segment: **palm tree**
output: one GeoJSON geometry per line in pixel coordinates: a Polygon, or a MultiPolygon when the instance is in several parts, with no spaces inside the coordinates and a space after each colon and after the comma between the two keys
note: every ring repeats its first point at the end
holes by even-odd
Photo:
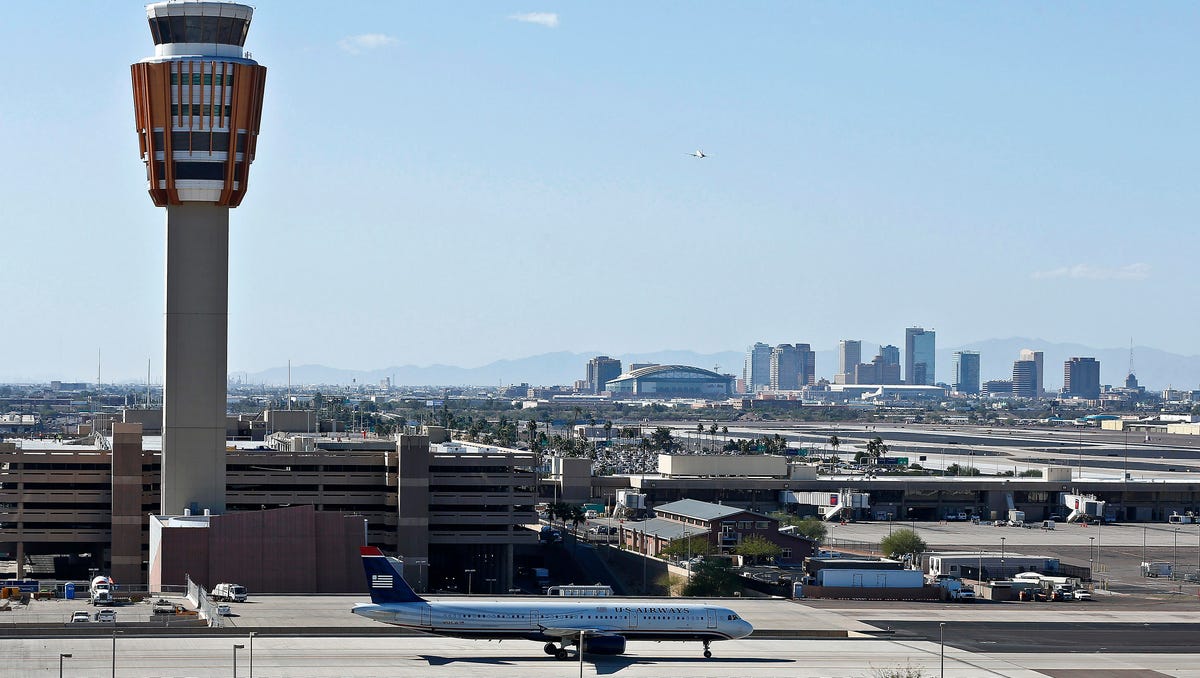
{"type": "Polygon", "coordinates": [[[873,459],[877,463],[880,457],[887,453],[888,448],[883,442],[880,436],[876,436],[867,443],[867,452],[873,459]]]}
{"type": "Polygon", "coordinates": [[[572,523],[573,531],[577,536],[579,525],[586,520],[586,514],[581,505],[574,504],[568,507],[566,518],[568,520],[572,523]]]}
{"type": "Polygon", "coordinates": [[[841,442],[837,435],[831,435],[829,439],[828,443],[833,449],[835,456],[838,452],[838,447],[840,446],[841,442]]]}

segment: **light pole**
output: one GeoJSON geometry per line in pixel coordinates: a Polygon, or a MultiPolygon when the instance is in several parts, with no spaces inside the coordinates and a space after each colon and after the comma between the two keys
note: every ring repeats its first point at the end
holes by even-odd
{"type": "Polygon", "coordinates": [[[939,635],[940,657],[940,675],[944,678],[944,632],[945,622],[939,622],[939,635]]]}
{"type": "Polygon", "coordinates": [[[1005,543],[1006,538],[1002,537],[1000,538],[1002,550],[1000,574],[1001,578],[1006,576],[1005,563],[1006,558],[1005,543]]]}
{"type": "Polygon", "coordinates": [[[112,651],[111,656],[112,660],[111,667],[111,674],[112,678],[115,678],[116,674],[115,672],[116,662],[116,640],[118,631],[114,628],[112,635],[112,651]]]}
{"type": "Polygon", "coordinates": [[[1171,573],[1172,579],[1176,579],[1177,567],[1178,563],[1177,556],[1177,545],[1180,528],[1176,527],[1174,530],[1173,562],[1172,575],[1171,573]]]}
{"type": "Polygon", "coordinates": [[[244,649],[246,645],[240,644],[233,644],[233,678],[237,678],[237,651],[240,649],[244,649]]]}
{"type": "Polygon", "coordinates": [[[1094,550],[1095,537],[1089,535],[1089,576],[1094,580],[1094,550]]]}
{"type": "Polygon", "coordinates": [[[474,569],[464,569],[464,573],[468,575],[468,585],[467,594],[468,596],[472,594],[473,574],[477,571],[474,569]]]}
{"type": "Polygon", "coordinates": [[[581,628],[580,633],[579,644],[578,648],[579,660],[580,678],[583,678],[584,668],[583,662],[584,658],[584,642],[587,631],[581,628]]]}
{"type": "Polygon", "coordinates": [[[249,659],[248,674],[249,678],[253,678],[253,645],[256,632],[249,632],[249,648],[248,655],[249,659]]]}
{"type": "Polygon", "coordinates": [[[489,594],[494,595],[495,593],[495,589],[494,585],[497,580],[496,578],[486,578],[485,580],[489,586],[489,594]]]}
{"type": "Polygon", "coordinates": [[[59,678],[63,678],[63,660],[67,658],[72,658],[72,654],[68,653],[59,653],[59,664],[60,662],[59,671],[59,678]]]}

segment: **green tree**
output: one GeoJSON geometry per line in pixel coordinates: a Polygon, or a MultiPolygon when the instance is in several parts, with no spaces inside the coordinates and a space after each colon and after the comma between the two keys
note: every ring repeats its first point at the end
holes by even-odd
{"type": "Polygon", "coordinates": [[[904,528],[894,531],[883,539],[880,544],[881,550],[887,557],[898,558],[908,555],[915,555],[924,552],[927,546],[923,539],[912,529],[904,528]]]}
{"type": "Polygon", "coordinates": [[[708,555],[711,551],[711,544],[705,536],[698,535],[690,538],[681,538],[671,541],[669,545],[662,549],[661,553],[673,559],[679,559],[689,557],[708,555]]]}
{"type": "Polygon", "coordinates": [[[670,428],[659,426],[651,435],[651,439],[654,449],[661,450],[669,454],[673,449],[675,445],[675,441],[670,428]]]}
{"type": "Polygon", "coordinates": [[[841,442],[837,435],[831,435],[828,441],[829,446],[833,449],[835,456],[841,443],[841,442]]]}
{"type": "Polygon", "coordinates": [[[741,589],[738,579],[727,560],[722,559],[706,559],[695,567],[692,571],[691,581],[683,588],[683,596],[710,597],[728,597],[733,595],[741,589]]]}
{"type": "Polygon", "coordinates": [[[752,563],[756,563],[779,556],[782,552],[782,548],[764,537],[760,535],[755,534],[747,537],[734,549],[737,554],[749,558],[752,563]]]}
{"type": "Polygon", "coordinates": [[[821,544],[827,537],[828,529],[827,525],[819,519],[812,516],[807,516],[799,521],[796,525],[796,532],[813,541],[821,544]]]}

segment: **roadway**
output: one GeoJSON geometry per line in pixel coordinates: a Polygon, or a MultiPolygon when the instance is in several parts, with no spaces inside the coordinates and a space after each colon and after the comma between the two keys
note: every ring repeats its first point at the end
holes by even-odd
{"type": "MultiPolygon", "coordinates": [[[[714,644],[714,659],[703,660],[697,643],[630,643],[626,656],[585,658],[585,663],[557,661],[543,654],[539,643],[520,641],[496,643],[438,638],[381,638],[255,637],[253,676],[323,677],[510,676],[525,678],[584,676],[660,677],[668,673],[700,678],[711,676],[752,676],[759,678],[810,676],[883,676],[892,670],[910,668],[925,676],[938,676],[942,649],[928,626],[914,625],[891,637],[842,640],[743,640],[714,644]]],[[[1071,631],[1020,641],[1020,629],[1006,630],[982,625],[970,635],[956,628],[946,633],[945,677],[995,676],[1064,678],[1087,671],[1089,678],[1167,675],[1200,678],[1200,663],[1179,644],[1174,633],[1148,650],[1136,645],[1122,628],[1098,635],[1071,631]],[[1085,643],[1077,653],[1061,643],[1085,643]],[[1104,652],[1094,651],[1100,639],[1107,644],[1104,652]]],[[[166,675],[202,678],[233,675],[236,658],[238,675],[249,676],[249,648],[234,650],[234,643],[249,645],[248,638],[183,637],[121,638],[117,643],[115,675],[125,678],[146,678],[166,675]]],[[[45,677],[58,675],[59,652],[73,655],[64,661],[64,676],[110,675],[114,656],[109,638],[6,640],[0,664],[6,677],[45,677]]]]}

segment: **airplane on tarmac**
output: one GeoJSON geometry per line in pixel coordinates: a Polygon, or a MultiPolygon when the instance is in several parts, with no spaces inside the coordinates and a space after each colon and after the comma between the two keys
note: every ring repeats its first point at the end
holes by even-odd
{"type": "Polygon", "coordinates": [[[709,646],[712,641],[747,637],[754,628],[729,608],[686,602],[632,602],[598,599],[588,602],[529,601],[499,602],[468,599],[449,601],[429,601],[418,596],[404,580],[397,567],[400,561],[387,557],[376,547],[359,547],[372,602],[355,604],[352,613],[377,621],[442,636],[487,640],[522,639],[544,642],[544,652],[559,659],[568,659],[567,647],[574,645],[580,651],[606,655],[624,654],[627,640],[676,641],[702,641],[705,658],[712,656],[709,646]]]}

